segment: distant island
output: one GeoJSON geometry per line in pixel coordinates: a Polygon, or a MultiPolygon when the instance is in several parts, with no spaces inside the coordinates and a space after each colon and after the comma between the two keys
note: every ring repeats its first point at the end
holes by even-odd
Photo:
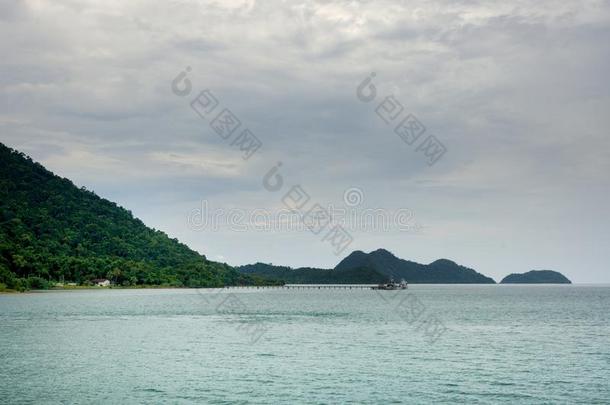
{"type": "Polygon", "coordinates": [[[390,278],[399,281],[403,279],[411,283],[461,283],[470,284],[474,283],[495,284],[494,280],[473,270],[446,259],[441,259],[426,265],[401,259],[385,249],[379,249],[369,253],[358,251],[353,252],[339,263],[334,269],[302,268],[293,269],[289,267],[259,263],[237,267],[237,270],[244,274],[277,279],[287,283],[316,284],[334,283],[341,284],[374,283],[387,282],[390,278]]]}
{"type": "Polygon", "coordinates": [[[558,272],[550,270],[533,270],[528,272],[519,274],[514,273],[507,276],[499,283],[504,284],[571,284],[571,281],[562,274],[558,272]]]}

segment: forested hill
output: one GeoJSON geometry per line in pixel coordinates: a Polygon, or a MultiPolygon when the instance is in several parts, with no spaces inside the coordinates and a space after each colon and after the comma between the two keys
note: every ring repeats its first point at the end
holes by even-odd
{"type": "Polygon", "coordinates": [[[256,275],[262,277],[279,280],[284,283],[296,284],[376,284],[386,282],[388,278],[383,274],[373,269],[364,267],[360,268],[351,268],[343,270],[312,268],[298,268],[294,269],[286,266],[275,266],[271,264],[256,263],[237,267],[237,270],[244,274],[256,275]]]}
{"type": "Polygon", "coordinates": [[[409,282],[416,283],[479,283],[483,284],[496,283],[493,279],[475,271],[475,270],[460,265],[450,260],[444,259],[440,259],[428,264],[422,264],[398,258],[390,252],[384,249],[379,249],[368,253],[357,251],[353,252],[336,266],[334,270],[343,270],[353,268],[370,268],[397,280],[404,279],[409,282]]]}
{"type": "Polygon", "coordinates": [[[369,253],[358,251],[353,252],[345,258],[332,270],[305,268],[293,269],[289,267],[259,263],[237,267],[239,271],[245,274],[254,275],[276,279],[289,283],[338,283],[342,284],[373,283],[385,282],[393,279],[398,282],[402,279],[412,283],[495,283],[494,280],[475,271],[446,259],[437,260],[427,265],[401,259],[384,249],[379,249],[369,253]]]}
{"type": "Polygon", "coordinates": [[[83,188],[76,187],[70,180],[58,177],[28,157],[0,143],[0,283],[11,289],[45,288],[49,281],[61,281],[85,284],[94,279],[106,278],[117,284],[126,285],[150,284],[193,287],[250,284],[254,282],[253,276],[242,275],[228,265],[212,262],[164,233],[147,227],[129,211],[83,188]]]}

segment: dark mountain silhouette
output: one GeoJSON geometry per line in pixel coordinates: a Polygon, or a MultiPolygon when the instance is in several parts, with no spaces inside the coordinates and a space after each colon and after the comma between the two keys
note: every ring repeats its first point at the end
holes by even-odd
{"type": "Polygon", "coordinates": [[[356,251],[351,254],[340,262],[335,268],[335,270],[344,270],[352,268],[369,268],[396,280],[404,279],[409,282],[416,283],[495,283],[494,280],[479,273],[472,269],[459,265],[452,261],[445,259],[439,259],[427,265],[401,259],[384,249],[379,249],[367,254],[361,251],[356,251]]]}
{"type": "Polygon", "coordinates": [[[242,273],[251,274],[283,280],[288,283],[342,283],[346,284],[357,283],[374,283],[385,282],[393,278],[396,282],[402,279],[412,283],[495,283],[494,280],[466,267],[457,264],[449,260],[441,259],[427,265],[401,259],[384,249],[379,249],[368,254],[361,251],[355,251],[345,258],[333,270],[325,269],[299,268],[293,269],[289,267],[258,263],[253,265],[242,266],[237,268],[242,273]]]}
{"type": "Polygon", "coordinates": [[[514,273],[507,276],[501,281],[501,284],[525,283],[528,284],[542,283],[551,284],[571,284],[571,281],[562,274],[558,272],[550,270],[533,270],[528,272],[519,274],[518,273],[514,273]]]}

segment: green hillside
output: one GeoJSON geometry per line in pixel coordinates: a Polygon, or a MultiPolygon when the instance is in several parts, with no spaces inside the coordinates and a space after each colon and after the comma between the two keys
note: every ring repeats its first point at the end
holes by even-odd
{"type": "Polygon", "coordinates": [[[106,278],[119,285],[160,285],[194,287],[213,287],[227,285],[263,283],[262,278],[240,274],[228,265],[209,261],[203,256],[160,231],[149,228],[128,211],[86,189],[76,187],[70,180],[58,177],[25,155],[0,144],[0,287],[13,289],[44,288],[51,282],[63,281],[85,284],[96,278],[106,278]]]}
{"type": "Polygon", "coordinates": [[[343,270],[331,269],[307,268],[299,268],[295,269],[284,266],[275,266],[270,264],[258,263],[237,267],[237,270],[244,274],[256,275],[267,278],[280,280],[284,283],[293,284],[375,284],[382,283],[387,281],[387,277],[381,273],[373,269],[364,267],[360,268],[351,268],[343,270]]]}
{"type": "Polygon", "coordinates": [[[236,267],[243,274],[254,275],[276,279],[287,283],[310,284],[365,284],[386,282],[392,279],[396,281],[403,279],[410,283],[453,283],[457,284],[478,283],[496,283],[493,279],[483,275],[473,270],[446,259],[437,260],[427,265],[401,259],[384,249],[379,249],[369,253],[358,251],[353,252],[345,258],[333,269],[302,268],[294,269],[290,267],[259,263],[236,267]]]}
{"type": "Polygon", "coordinates": [[[398,258],[390,252],[384,249],[378,249],[369,253],[365,253],[361,251],[356,251],[351,254],[340,262],[335,268],[335,270],[344,270],[356,268],[371,268],[378,272],[396,280],[404,279],[410,283],[445,283],[468,284],[472,283],[481,284],[492,284],[496,282],[493,279],[464,266],[459,265],[451,260],[444,259],[440,259],[426,265],[398,258]]]}

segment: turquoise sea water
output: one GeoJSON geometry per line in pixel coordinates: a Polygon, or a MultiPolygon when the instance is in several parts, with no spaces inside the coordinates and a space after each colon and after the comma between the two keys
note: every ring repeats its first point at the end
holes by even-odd
{"type": "Polygon", "coordinates": [[[329,290],[93,290],[0,295],[0,401],[4,403],[316,403],[610,403],[610,286],[411,285],[407,291],[329,290]]]}

